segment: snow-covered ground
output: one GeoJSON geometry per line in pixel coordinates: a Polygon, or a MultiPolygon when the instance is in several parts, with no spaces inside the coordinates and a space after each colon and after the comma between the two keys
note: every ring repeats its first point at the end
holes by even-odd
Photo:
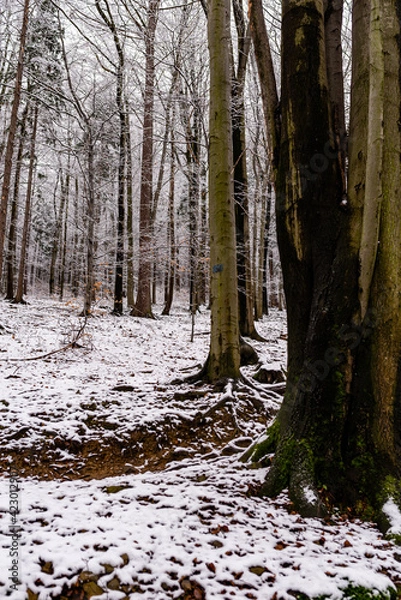
{"type": "MultiPolygon", "coordinates": [[[[195,425],[197,416],[211,410],[222,397],[206,386],[171,385],[171,380],[197,370],[207,356],[209,319],[207,311],[197,316],[194,342],[190,343],[191,317],[184,309],[174,309],[171,316],[152,320],[110,316],[104,306],[96,308],[76,346],[49,355],[72,342],[82,326],[78,304],[33,299],[29,306],[14,306],[1,301],[0,370],[0,437],[3,471],[0,481],[0,597],[22,600],[43,600],[58,596],[77,581],[86,594],[104,600],[136,599],[159,600],[182,598],[292,600],[297,592],[313,597],[325,594],[332,599],[346,597],[344,590],[351,585],[383,591],[400,582],[401,550],[383,538],[374,526],[338,516],[330,520],[303,519],[293,513],[285,494],[273,501],[248,496],[247,491],[264,478],[265,469],[253,470],[238,460],[239,451],[264,431],[267,421],[277,407],[278,394],[257,385],[253,391],[239,388],[234,394],[238,402],[229,404],[218,418],[195,425]],[[266,410],[253,415],[246,398],[251,392],[266,410]],[[13,588],[12,575],[18,575],[20,583],[13,588]]],[[[269,342],[256,344],[262,363],[285,366],[285,316],[275,311],[257,327],[269,342]]],[[[243,372],[249,378],[250,367],[243,372]]]]}

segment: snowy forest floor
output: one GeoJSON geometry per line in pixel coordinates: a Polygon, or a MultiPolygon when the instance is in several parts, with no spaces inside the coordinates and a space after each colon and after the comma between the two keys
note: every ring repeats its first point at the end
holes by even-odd
{"type": "MultiPolygon", "coordinates": [[[[285,494],[273,500],[254,498],[249,492],[265,477],[266,469],[253,469],[239,460],[246,448],[264,432],[279,406],[280,395],[274,385],[263,385],[251,379],[256,367],[243,369],[244,381],[231,395],[204,385],[175,384],[171,381],[200,369],[208,352],[209,313],[205,310],[196,316],[195,339],[191,342],[191,316],[184,308],[175,308],[170,316],[150,320],[112,316],[106,303],[97,305],[84,327],[78,303],[31,299],[29,305],[13,305],[2,300],[0,324],[0,442],[0,597],[15,600],[85,599],[202,600],[222,599],[286,600],[323,597],[334,599],[347,598],[396,597],[395,586],[401,586],[401,549],[382,537],[375,526],[338,513],[328,520],[302,519],[293,510],[285,494]],[[12,483],[18,477],[18,513],[13,523],[10,505],[12,483]],[[18,572],[19,584],[12,588],[12,564],[18,572]],[[18,562],[12,562],[13,539],[17,539],[18,562]]],[[[274,310],[257,327],[267,341],[254,343],[262,364],[278,369],[285,366],[285,316],[274,310]]]]}

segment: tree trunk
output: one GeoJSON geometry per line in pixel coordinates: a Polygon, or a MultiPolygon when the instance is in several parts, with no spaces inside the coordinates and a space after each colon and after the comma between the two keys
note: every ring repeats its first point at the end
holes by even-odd
{"type": "Polygon", "coordinates": [[[355,351],[349,431],[347,450],[347,474],[354,488],[360,487],[368,498],[379,507],[393,494],[400,507],[401,443],[401,370],[401,324],[399,316],[401,309],[401,254],[399,243],[401,232],[399,215],[401,207],[401,173],[400,164],[401,142],[399,125],[401,96],[400,83],[400,10],[391,0],[372,0],[369,4],[364,1],[354,2],[354,37],[361,40],[361,47],[356,47],[353,83],[353,98],[357,93],[365,118],[361,119],[356,107],[351,116],[350,131],[352,138],[349,162],[354,174],[354,188],[349,187],[350,203],[354,207],[353,240],[360,233],[359,254],[359,310],[357,321],[364,338],[355,351]],[[364,203],[362,219],[355,222],[360,213],[361,199],[364,203]],[[364,467],[363,477],[357,468],[358,464],[364,467]],[[363,53],[368,39],[368,52],[363,53]],[[355,174],[361,178],[355,182],[355,174]]]}
{"type": "MultiPolygon", "coordinates": [[[[165,315],[169,315],[171,308],[174,294],[175,276],[176,249],[175,242],[175,143],[174,128],[172,128],[170,145],[171,149],[170,156],[169,193],[168,218],[168,233],[167,237],[169,244],[169,251],[167,271],[167,279],[165,305],[162,314],[165,315]]],[[[174,117],[173,119],[173,126],[174,124],[174,117]]]]}
{"type": "Polygon", "coordinates": [[[205,179],[205,172],[202,168],[201,177],[200,210],[200,234],[198,258],[199,262],[198,277],[198,299],[199,305],[208,305],[207,296],[209,275],[207,267],[208,248],[207,197],[207,185],[205,179]]]}
{"type": "MultiPolygon", "coordinates": [[[[259,242],[255,257],[256,267],[257,273],[255,278],[257,290],[256,297],[256,307],[255,311],[258,319],[262,318],[264,314],[268,314],[269,303],[267,285],[267,266],[269,250],[269,240],[271,213],[271,182],[262,180],[260,195],[261,208],[260,212],[259,235],[259,242]]],[[[263,173],[263,180],[268,176],[263,173]]],[[[255,231],[258,224],[255,222],[255,231]]]]}
{"type": "Polygon", "coordinates": [[[261,89],[263,109],[265,121],[265,130],[270,152],[270,158],[273,168],[273,175],[278,165],[281,129],[280,110],[276,81],[268,36],[265,23],[262,0],[249,0],[249,14],[251,33],[260,83],[261,89]]]}
{"type": "Polygon", "coordinates": [[[145,48],[146,54],[145,73],[144,111],[141,180],[139,230],[139,254],[138,285],[136,303],[131,312],[132,316],[147,317],[153,318],[151,300],[152,262],[152,225],[151,221],[152,209],[153,169],[153,131],[154,109],[155,77],[155,37],[158,11],[160,0],[149,0],[148,15],[148,22],[145,34],[145,48]]]}
{"type": "Polygon", "coordinates": [[[327,53],[335,51],[336,45],[330,45],[321,2],[311,0],[301,5],[294,0],[283,0],[282,133],[276,181],[278,231],[288,315],[288,377],[286,395],[270,438],[277,443],[276,455],[261,493],[275,494],[287,486],[297,508],[307,515],[318,515],[323,509],[317,489],[324,488],[336,502],[356,508],[373,507],[379,519],[383,505],[390,497],[400,506],[401,490],[401,320],[401,264],[400,235],[401,171],[399,158],[401,150],[400,120],[400,12],[391,0],[355,0],[353,11],[353,63],[348,195],[344,197],[343,150],[333,85],[327,53]]]}
{"type": "Polygon", "coordinates": [[[250,252],[249,213],[248,188],[248,181],[246,161],[245,124],[245,107],[243,93],[243,83],[233,82],[233,103],[232,113],[234,180],[235,215],[236,223],[238,289],[239,303],[239,322],[240,334],[244,336],[257,337],[253,317],[253,299],[250,252]]]}
{"type": "Polygon", "coordinates": [[[233,6],[238,38],[238,63],[236,73],[233,65],[232,90],[232,124],[233,146],[234,180],[234,193],[236,228],[239,311],[239,327],[241,336],[258,337],[255,328],[253,316],[253,295],[249,222],[248,180],[246,154],[245,124],[245,81],[251,41],[249,33],[246,28],[242,4],[237,0],[233,0],[233,6]]]}
{"type": "Polygon", "coordinates": [[[12,168],[12,162],[14,150],[14,144],[18,123],[18,110],[20,102],[22,79],[23,74],[25,46],[29,15],[29,8],[30,0],[25,0],[24,4],[22,25],[21,29],[16,77],[13,98],[10,122],[8,133],[4,163],[4,171],[0,205],[0,283],[2,279],[3,259],[7,217],[8,202],[10,189],[12,168]]]}
{"type": "Polygon", "coordinates": [[[199,264],[198,260],[199,246],[199,213],[200,191],[200,121],[199,108],[196,95],[194,99],[195,108],[192,126],[189,117],[187,121],[187,150],[186,154],[188,173],[188,206],[189,226],[190,278],[189,293],[190,291],[190,310],[192,315],[195,315],[199,307],[198,296],[198,276],[199,264]]]}
{"type": "Polygon", "coordinates": [[[288,375],[286,396],[278,417],[280,441],[274,463],[262,491],[273,494],[287,486],[298,509],[305,514],[316,514],[321,510],[317,484],[329,482],[330,490],[338,494],[344,489],[344,479],[341,471],[343,434],[346,418],[346,401],[349,372],[349,349],[346,344],[343,327],[351,323],[356,306],[355,299],[357,264],[355,255],[348,251],[349,220],[343,206],[343,181],[332,115],[325,55],[324,14],[320,0],[311,0],[301,6],[294,0],[284,0],[282,22],[283,49],[282,62],[282,124],[279,160],[276,176],[276,213],[279,245],[282,264],[288,317],[288,375]]]}
{"type": "Polygon", "coordinates": [[[93,136],[91,127],[89,124],[86,134],[87,183],[86,184],[87,206],[86,220],[87,222],[86,257],[86,277],[84,297],[84,307],[82,313],[83,317],[90,315],[94,289],[94,255],[95,241],[94,237],[95,231],[95,192],[94,169],[94,164],[95,150],[93,136]]]}
{"type": "Polygon", "coordinates": [[[325,41],[328,84],[331,109],[331,115],[336,142],[336,147],[339,154],[338,160],[339,162],[343,186],[344,199],[346,195],[346,168],[347,140],[345,120],[344,91],[342,32],[343,0],[327,0],[325,7],[325,41]]]}
{"type": "Polygon", "coordinates": [[[126,125],[124,91],[124,66],[125,60],[123,47],[120,40],[120,36],[107,0],[103,0],[105,5],[105,9],[102,8],[99,0],[95,0],[97,10],[105,24],[112,34],[115,47],[117,53],[116,82],[116,102],[119,120],[119,153],[118,176],[117,213],[117,243],[115,259],[114,305],[113,312],[116,315],[123,315],[123,293],[124,255],[125,211],[125,180],[126,158],[126,125]]]}
{"type": "Polygon", "coordinates": [[[133,267],[134,253],[133,218],[133,176],[132,161],[131,138],[129,116],[127,108],[125,112],[126,122],[126,126],[127,178],[127,222],[126,226],[127,230],[127,304],[131,309],[134,305],[134,271],[133,267]]]}
{"type": "Polygon", "coordinates": [[[21,247],[18,277],[16,294],[14,300],[15,303],[24,303],[23,294],[24,296],[24,289],[26,266],[26,259],[28,247],[31,215],[31,205],[33,189],[33,184],[35,165],[35,153],[38,117],[38,104],[35,104],[33,112],[33,118],[31,138],[29,165],[28,181],[27,186],[25,208],[24,221],[22,235],[21,247]]]}
{"type": "Polygon", "coordinates": [[[49,296],[55,293],[56,270],[57,260],[59,256],[59,252],[62,234],[62,229],[66,200],[66,190],[62,172],[60,172],[55,185],[54,194],[55,229],[54,231],[49,278],[49,296]],[[57,212],[56,197],[59,180],[60,182],[60,206],[57,212]]]}
{"type": "Polygon", "coordinates": [[[233,167],[231,119],[230,44],[230,0],[211,0],[209,7],[208,29],[210,61],[210,118],[209,129],[210,135],[209,158],[209,203],[211,286],[211,329],[210,352],[207,367],[207,373],[210,380],[214,381],[224,378],[238,378],[240,361],[239,344],[239,321],[237,283],[235,225],[232,171],[233,167]]]}
{"type": "Polygon", "coordinates": [[[26,132],[26,123],[29,110],[29,102],[26,103],[20,125],[20,135],[14,180],[14,184],[13,199],[11,209],[11,214],[6,263],[6,299],[11,301],[14,297],[14,274],[16,258],[17,229],[18,215],[18,208],[20,184],[21,173],[26,132]]]}
{"type": "Polygon", "coordinates": [[[124,250],[125,216],[125,181],[126,159],[126,136],[125,129],[126,125],[125,110],[125,106],[123,94],[123,75],[124,63],[122,49],[119,53],[120,57],[117,76],[117,104],[118,108],[120,125],[119,144],[118,190],[118,209],[117,232],[117,243],[115,263],[114,309],[113,310],[114,314],[119,315],[123,315],[123,280],[125,255],[124,250]]]}
{"type": "Polygon", "coordinates": [[[80,264],[80,250],[79,246],[80,242],[78,225],[79,219],[79,181],[77,175],[75,179],[74,208],[74,229],[72,250],[71,257],[71,289],[72,295],[76,298],[79,292],[79,284],[80,276],[79,278],[80,264]]]}
{"type": "Polygon", "coordinates": [[[65,205],[63,218],[64,222],[62,227],[62,231],[60,243],[61,247],[59,281],[59,298],[61,302],[64,296],[64,292],[66,273],[67,240],[68,226],[69,203],[70,193],[70,155],[69,153],[68,158],[67,170],[64,183],[62,183],[62,190],[64,188],[63,194],[65,194],[65,205]]]}

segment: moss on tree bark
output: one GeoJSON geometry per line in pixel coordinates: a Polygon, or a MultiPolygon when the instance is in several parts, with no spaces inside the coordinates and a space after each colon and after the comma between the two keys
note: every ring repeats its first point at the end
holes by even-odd
{"type": "MultiPolygon", "coordinates": [[[[276,189],[278,234],[288,311],[288,380],[285,398],[274,429],[275,457],[262,490],[264,494],[275,494],[287,487],[297,508],[306,515],[324,514],[320,488],[335,501],[360,510],[373,509],[377,517],[389,496],[400,503],[401,447],[401,302],[400,195],[400,6],[389,0],[355,0],[353,10],[354,49],[348,187],[348,196],[344,198],[343,140],[339,139],[335,105],[341,95],[331,89],[334,83],[327,54],[337,47],[329,41],[322,0],[284,0],[282,22],[282,127],[277,150],[276,189]]],[[[257,452],[259,459],[264,454],[261,446],[257,452]]]]}

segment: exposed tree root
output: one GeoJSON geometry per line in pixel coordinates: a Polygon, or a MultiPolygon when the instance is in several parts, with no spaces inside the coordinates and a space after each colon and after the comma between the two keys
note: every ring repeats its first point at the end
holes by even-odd
{"type": "Polygon", "coordinates": [[[235,422],[236,418],[234,406],[235,399],[234,394],[234,382],[230,381],[227,384],[225,392],[218,402],[216,403],[203,413],[198,413],[193,420],[193,424],[197,424],[198,425],[203,423],[221,408],[228,406],[232,415],[233,415],[235,422]]]}
{"type": "Polygon", "coordinates": [[[254,330],[252,332],[248,337],[252,340],[259,342],[266,343],[268,342],[268,340],[258,333],[258,332],[255,327],[254,330]]]}
{"type": "Polygon", "coordinates": [[[258,413],[266,413],[267,418],[273,416],[275,409],[276,397],[271,395],[269,390],[262,389],[258,386],[253,385],[246,377],[241,375],[241,378],[235,381],[231,380],[221,381],[217,383],[217,389],[215,385],[214,391],[223,391],[223,395],[214,405],[210,407],[203,413],[198,413],[192,422],[198,425],[205,422],[209,419],[221,408],[227,407],[236,421],[236,406],[239,400],[243,399],[250,403],[258,413]],[[262,398],[266,401],[265,403],[262,398]]]}
{"type": "Polygon", "coordinates": [[[280,440],[270,469],[264,482],[257,491],[257,495],[262,496],[275,497],[287,487],[290,499],[293,503],[295,509],[302,517],[323,517],[328,514],[327,508],[321,499],[316,486],[312,452],[304,442],[289,438],[280,440]]]}
{"type": "Polygon", "coordinates": [[[15,299],[15,298],[11,300],[12,305],[13,304],[28,305],[29,303],[25,300],[23,298],[19,299],[15,299]]]}
{"type": "Polygon", "coordinates": [[[144,312],[140,310],[135,306],[133,306],[130,313],[130,316],[135,317],[142,318],[155,319],[155,318],[154,314],[150,311],[148,312],[144,312]]]}
{"type": "MultiPolygon", "coordinates": [[[[170,382],[174,385],[189,384],[195,384],[199,382],[211,383],[208,378],[209,354],[202,368],[197,372],[183,378],[178,378],[170,382]]],[[[240,356],[241,366],[255,365],[259,363],[259,358],[254,348],[242,338],[240,338],[240,356]]],[[[224,380],[221,382],[213,382],[216,387],[222,389],[228,380],[224,380]]]]}
{"type": "Polygon", "coordinates": [[[182,378],[178,378],[171,381],[172,385],[195,384],[201,382],[208,382],[208,376],[207,378],[209,361],[209,356],[208,356],[202,368],[197,372],[191,375],[186,376],[182,378]]]}

